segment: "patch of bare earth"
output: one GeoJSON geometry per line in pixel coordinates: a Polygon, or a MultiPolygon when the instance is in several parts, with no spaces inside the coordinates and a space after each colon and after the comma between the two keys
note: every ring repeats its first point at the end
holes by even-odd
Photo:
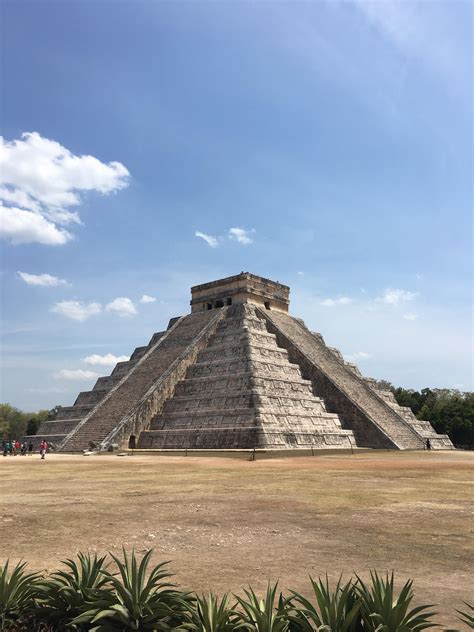
{"type": "Polygon", "coordinates": [[[239,591],[246,583],[263,590],[268,579],[280,579],[280,586],[308,592],[308,575],[328,574],[335,580],[340,573],[367,575],[368,569],[395,570],[399,580],[414,577],[417,601],[437,604],[443,624],[455,624],[453,608],[462,606],[462,600],[473,600],[471,570],[474,560],[472,542],[474,453],[425,453],[375,452],[324,456],[263,459],[197,457],[145,455],[92,457],[49,455],[44,462],[37,457],[9,457],[0,459],[0,558],[27,559],[34,568],[57,569],[59,561],[81,550],[120,551],[122,545],[142,551],[151,547],[155,549],[155,560],[170,560],[180,586],[195,590],[239,591]]]}

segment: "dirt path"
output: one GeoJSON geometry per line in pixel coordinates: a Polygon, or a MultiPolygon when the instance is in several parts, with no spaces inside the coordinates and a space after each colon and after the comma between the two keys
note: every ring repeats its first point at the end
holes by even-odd
{"type": "Polygon", "coordinates": [[[0,559],[24,557],[36,568],[57,569],[58,561],[80,550],[119,551],[122,545],[142,551],[153,546],[156,560],[170,559],[180,585],[196,590],[236,591],[249,582],[257,589],[264,588],[268,579],[280,579],[281,586],[306,591],[308,587],[307,575],[328,573],[332,578],[355,571],[365,576],[369,568],[395,570],[400,580],[413,576],[418,600],[438,604],[444,624],[455,624],[452,609],[474,598],[469,570],[474,561],[472,542],[474,453],[417,453],[375,452],[350,455],[280,458],[250,462],[245,459],[135,455],[131,457],[50,455],[42,462],[37,456],[0,458],[0,559]]]}

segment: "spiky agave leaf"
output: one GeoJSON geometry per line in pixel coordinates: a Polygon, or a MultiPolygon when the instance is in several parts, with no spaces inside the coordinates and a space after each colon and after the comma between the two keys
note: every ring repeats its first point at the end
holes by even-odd
{"type": "Polygon", "coordinates": [[[286,603],[288,602],[280,596],[277,601],[277,594],[278,582],[273,585],[268,584],[265,596],[261,600],[256,594],[251,587],[244,590],[246,598],[235,595],[240,610],[235,610],[236,617],[239,622],[239,627],[245,629],[255,632],[286,632],[289,627],[288,613],[286,603]]]}
{"type": "Polygon", "coordinates": [[[198,596],[190,603],[185,615],[186,621],[182,627],[193,632],[231,632],[237,628],[239,624],[235,611],[229,604],[229,600],[227,592],[219,601],[216,595],[211,592],[207,595],[198,596]]]}
{"type": "Polygon", "coordinates": [[[38,582],[41,576],[38,572],[26,572],[25,570],[27,563],[22,561],[18,562],[9,572],[10,561],[7,559],[4,565],[0,567],[0,620],[1,630],[8,630],[7,625],[12,625],[12,621],[28,613],[30,609],[34,606],[34,599],[37,594],[38,582]]]}
{"type": "Polygon", "coordinates": [[[324,582],[320,577],[317,581],[310,577],[314,601],[292,590],[292,596],[289,600],[290,611],[289,615],[292,625],[292,629],[304,632],[311,632],[315,629],[327,629],[333,632],[357,632],[362,629],[360,614],[361,601],[355,592],[353,582],[350,580],[343,585],[341,575],[333,591],[331,588],[327,574],[324,582]]]}
{"type": "Polygon", "coordinates": [[[38,608],[38,615],[49,620],[52,624],[65,627],[70,626],[73,619],[80,615],[86,605],[88,607],[96,600],[101,598],[109,581],[105,562],[106,556],[99,557],[95,554],[79,552],[78,559],[67,559],[62,562],[67,568],[52,573],[51,577],[39,583],[39,593],[37,602],[38,608]]]}
{"type": "Polygon", "coordinates": [[[97,632],[105,632],[117,630],[141,630],[145,631],[158,630],[168,630],[180,624],[190,596],[175,589],[175,585],[165,581],[172,576],[166,568],[168,562],[159,563],[147,573],[153,550],[148,550],[139,563],[134,550],[129,554],[123,548],[123,560],[110,553],[119,571],[116,576],[104,570],[111,590],[101,590],[100,598],[89,607],[79,616],[74,619],[73,623],[78,624],[86,623],[97,624],[91,629],[97,632]]]}
{"type": "Polygon", "coordinates": [[[467,602],[463,602],[467,609],[465,610],[456,610],[459,616],[457,618],[465,624],[471,629],[474,629],[474,605],[467,602]]]}
{"type": "Polygon", "coordinates": [[[371,632],[420,632],[425,629],[438,626],[431,619],[436,613],[427,611],[432,605],[420,606],[409,610],[414,595],[412,587],[414,580],[407,580],[397,596],[394,584],[394,573],[388,574],[384,577],[380,576],[376,571],[371,572],[371,582],[368,586],[361,578],[357,576],[356,590],[361,599],[361,613],[365,629],[371,632]]]}

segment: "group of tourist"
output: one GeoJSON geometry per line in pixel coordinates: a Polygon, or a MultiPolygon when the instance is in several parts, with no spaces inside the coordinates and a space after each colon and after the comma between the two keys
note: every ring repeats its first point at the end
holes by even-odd
{"type": "MultiPolygon", "coordinates": [[[[32,441],[26,442],[27,441],[12,440],[8,439],[2,441],[3,456],[15,456],[19,455],[24,456],[32,456],[34,452],[34,445],[32,441]]],[[[41,456],[41,459],[44,459],[48,449],[48,443],[43,439],[39,446],[39,452],[41,456]]]]}

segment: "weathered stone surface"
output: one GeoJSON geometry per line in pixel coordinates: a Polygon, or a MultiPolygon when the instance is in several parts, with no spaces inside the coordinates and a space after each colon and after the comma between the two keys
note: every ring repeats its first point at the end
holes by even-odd
{"type": "Polygon", "coordinates": [[[411,414],[411,418],[393,401],[389,403],[386,396],[380,393],[363,378],[358,370],[344,362],[342,355],[326,345],[320,335],[315,335],[307,329],[302,321],[287,314],[258,310],[260,316],[267,320],[269,330],[276,334],[279,344],[287,348],[290,359],[302,368],[303,375],[312,381],[315,392],[322,397],[330,410],[337,412],[343,423],[344,427],[353,429],[358,446],[406,449],[423,449],[426,444],[428,424],[431,433],[429,437],[433,448],[443,447],[452,449],[452,444],[447,436],[436,434],[427,422],[420,422],[411,414]],[[420,423],[426,430],[422,433],[420,423]]]}
{"type": "Polygon", "coordinates": [[[166,402],[161,412],[152,419],[150,429],[141,433],[139,443],[141,448],[262,448],[347,447],[355,443],[351,430],[342,429],[337,415],[328,413],[321,399],[313,395],[310,382],[302,379],[298,366],[289,363],[287,350],[278,347],[275,336],[267,331],[263,320],[259,319],[253,305],[239,304],[225,309],[227,313],[218,326],[207,347],[200,352],[194,365],[190,366],[185,379],[177,384],[172,398],[166,402]]]}

